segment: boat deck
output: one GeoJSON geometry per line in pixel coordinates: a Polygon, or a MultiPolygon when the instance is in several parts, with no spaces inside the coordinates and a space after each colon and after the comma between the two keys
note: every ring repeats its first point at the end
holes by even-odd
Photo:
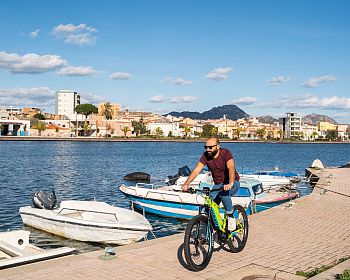
{"type": "MultiPolygon", "coordinates": [[[[179,234],[116,248],[116,258],[108,260],[102,260],[99,256],[104,255],[104,251],[99,251],[62,258],[0,271],[0,279],[57,279],[61,280],[70,279],[136,279],[168,279],[194,280],[205,279],[247,279],[277,279],[281,280],[306,279],[296,275],[296,270],[307,271],[323,265],[328,265],[343,257],[350,256],[350,190],[350,168],[316,170],[320,179],[312,194],[260,213],[250,216],[250,229],[248,243],[243,252],[234,255],[221,248],[214,252],[211,262],[205,270],[200,272],[192,272],[187,270],[182,251],[183,234],[179,234]]],[[[342,269],[350,267],[350,259],[342,264],[342,269]]],[[[333,279],[321,274],[317,279],[333,279]]]]}

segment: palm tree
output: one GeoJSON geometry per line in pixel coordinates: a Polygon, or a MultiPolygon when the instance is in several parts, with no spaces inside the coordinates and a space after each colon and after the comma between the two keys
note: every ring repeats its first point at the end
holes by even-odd
{"type": "Polygon", "coordinates": [[[239,139],[241,135],[242,129],[243,128],[237,127],[234,131],[235,133],[234,134],[236,135],[237,139],[239,139]]]}
{"type": "Polygon", "coordinates": [[[191,128],[187,126],[186,125],[183,129],[185,134],[185,139],[187,139],[189,133],[191,133],[191,128]]]}
{"type": "Polygon", "coordinates": [[[38,129],[39,136],[41,136],[42,131],[46,130],[46,124],[44,122],[38,121],[36,125],[37,131],[38,129]]]}
{"type": "Polygon", "coordinates": [[[128,130],[129,131],[130,131],[128,127],[129,126],[124,126],[122,130],[123,130],[124,136],[124,138],[126,138],[128,130]]]}
{"type": "Polygon", "coordinates": [[[265,128],[261,128],[263,129],[258,129],[256,132],[257,136],[258,134],[259,139],[265,138],[264,137],[266,133],[266,132],[265,128]]]}
{"type": "Polygon", "coordinates": [[[159,127],[157,127],[155,131],[156,133],[156,137],[159,138],[161,138],[159,137],[163,135],[163,130],[159,127]]]}
{"type": "Polygon", "coordinates": [[[113,110],[112,106],[110,102],[107,102],[102,105],[102,108],[100,113],[108,120],[111,120],[113,117],[113,110]]]}
{"type": "Polygon", "coordinates": [[[316,136],[318,136],[318,134],[315,130],[312,134],[313,140],[315,141],[316,140],[316,136]]]}
{"type": "Polygon", "coordinates": [[[281,128],[278,132],[278,133],[280,137],[280,139],[282,139],[284,134],[284,132],[281,128]]]}

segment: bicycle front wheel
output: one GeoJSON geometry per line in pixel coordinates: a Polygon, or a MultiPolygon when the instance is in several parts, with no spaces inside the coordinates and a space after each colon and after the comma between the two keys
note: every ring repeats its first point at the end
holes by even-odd
{"type": "Polygon", "coordinates": [[[198,271],[202,270],[206,268],[212,256],[213,250],[213,236],[211,228],[210,223],[207,216],[203,215],[198,215],[191,219],[187,226],[185,233],[184,242],[184,252],[185,258],[187,262],[188,268],[193,271],[198,271]]]}
{"type": "Polygon", "coordinates": [[[236,228],[233,232],[228,232],[229,237],[228,238],[227,243],[229,247],[231,252],[237,253],[242,251],[244,248],[246,244],[248,237],[248,218],[246,213],[243,207],[239,205],[234,205],[233,208],[234,208],[234,212],[233,214],[236,220],[236,228]]]}

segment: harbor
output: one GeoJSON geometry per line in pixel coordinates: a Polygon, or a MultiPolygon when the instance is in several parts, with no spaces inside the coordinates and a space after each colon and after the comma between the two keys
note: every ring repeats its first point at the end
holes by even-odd
{"type": "MultiPolygon", "coordinates": [[[[249,216],[250,229],[248,243],[242,252],[234,254],[222,249],[215,250],[211,261],[207,268],[200,272],[192,272],[187,269],[182,250],[183,233],[116,248],[116,256],[109,259],[100,258],[106,254],[104,250],[96,251],[28,265],[2,270],[0,274],[0,279],[141,279],[273,279],[305,279],[304,277],[296,275],[296,271],[308,271],[320,266],[334,264],[337,260],[350,256],[350,216],[344,214],[350,212],[350,184],[348,180],[350,173],[350,168],[326,168],[322,170],[311,170],[320,178],[311,194],[300,198],[292,202],[249,216]],[[248,276],[256,278],[243,278],[248,276]]],[[[332,279],[326,270],[323,278],[322,274],[315,276],[315,279],[332,279]]],[[[342,269],[350,268],[350,261],[339,264],[342,269]]],[[[336,270],[336,265],[332,270],[336,270]]]]}

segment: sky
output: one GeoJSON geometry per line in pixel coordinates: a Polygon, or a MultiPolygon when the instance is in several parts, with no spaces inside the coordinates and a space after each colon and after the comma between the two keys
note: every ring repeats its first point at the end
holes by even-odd
{"type": "Polygon", "coordinates": [[[300,0],[213,1],[199,0],[146,0],[82,1],[2,0],[0,4],[0,107],[38,107],[49,113],[55,113],[55,91],[65,89],[79,92],[83,103],[97,104],[101,102],[119,103],[125,109],[165,114],[172,111],[207,111],[213,107],[231,104],[236,105],[250,115],[281,117],[287,112],[297,112],[301,117],[312,113],[328,115],[340,123],[350,123],[350,1],[300,0]]]}

